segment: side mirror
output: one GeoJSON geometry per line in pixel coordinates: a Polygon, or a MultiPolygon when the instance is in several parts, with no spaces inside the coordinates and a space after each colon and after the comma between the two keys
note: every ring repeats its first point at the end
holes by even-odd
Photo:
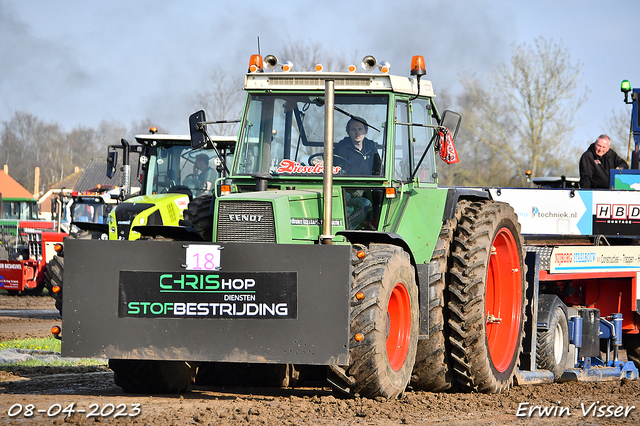
{"type": "Polygon", "coordinates": [[[205,125],[201,123],[206,122],[206,116],[204,110],[200,110],[189,117],[189,124],[191,140],[191,145],[192,149],[195,149],[205,145],[206,143],[206,136],[205,125]]]}
{"type": "Polygon", "coordinates": [[[111,179],[114,175],[116,170],[117,160],[117,151],[112,151],[108,153],[107,164],[107,169],[106,174],[109,179],[111,179]]]}
{"type": "Polygon", "coordinates": [[[440,125],[448,128],[451,133],[452,140],[455,141],[456,136],[458,132],[461,122],[461,115],[458,113],[449,110],[445,110],[442,116],[440,125]]]}

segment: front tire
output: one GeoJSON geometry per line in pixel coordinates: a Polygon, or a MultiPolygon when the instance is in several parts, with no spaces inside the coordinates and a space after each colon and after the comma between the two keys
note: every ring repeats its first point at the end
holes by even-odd
{"type": "Polygon", "coordinates": [[[507,204],[488,200],[471,203],[464,211],[458,226],[454,242],[452,276],[449,307],[450,317],[449,322],[453,364],[458,383],[463,390],[496,393],[508,390],[518,366],[524,332],[526,287],[523,242],[517,217],[512,207],[507,204]]]}
{"type": "Polygon", "coordinates": [[[350,335],[351,340],[350,355],[350,364],[346,372],[354,379],[353,393],[365,397],[381,396],[388,399],[395,398],[402,394],[409,382],[415,359],[418,330],[418,300],[414,269],[406,252],[400,248],[392,245],[372,244],[368,247],[354,246],[351,294],[350,335]],[[364,257],[356,255],[361,251],[364,257]]]}
{"type": "Polygon", "coordinates": [[[551,317],[548,330],[540,330],[537,332],[536,355],[536,363],[539,368],[548,370],[552,372],[556,381],[559,380],[564,372],[567,360],[569,344],[568,333],[568,324],[566,316],[562,308],[557,306],[551,317]]]}
{"type": "Polygon", "coordinates": [[[183,215],[184,219],[180,221],[180,226],[188,226],[193,228],[202,236],[205,241],[212,241],[213,221],[213,217],[211,213],[211,206],[214,201],[212,195],[206,195],[196,198],[188,204],[188,208],[184,210],[183,215]]]}

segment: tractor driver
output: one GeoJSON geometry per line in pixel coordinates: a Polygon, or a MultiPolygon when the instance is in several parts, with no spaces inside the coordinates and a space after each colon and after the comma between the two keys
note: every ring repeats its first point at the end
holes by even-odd
{"type": "Polygon", "coordinates": [[[340,166],[349,175],[379,175],[381,171],[382,161],[380,156],[377,151],[376,143],[366,137],[369,127],[365,120],[358,117],[350,119],[347,123],[346,130],[348,136],[342,139],[336,146],[334,150],[334,165],[340,166]]]}
{"type": "MultiPolygon", "coordinates": [[[[346,131],[348,136],[342,139],[336,146],[334,150],[334,164],[340,166],[347,175],[361,175],[366,176],[377,175],[381,174],[382,160],[377,151],[376,143],[366,137],[369,127],[365,120],[359,117],[354,117],[347,122],[346,131]]],[[[360,229],[371,220],[371,215],[373,208],[371,200],[365,196],[365,191],[361,189],[348,189],[345,194],[348,229],[360,229]]]]}
{"type": "Polygon", "coordinates": [[[610,138],[606,135],[602,133],[589,147],[585,153],[581,156],[579,164],[580,174],[580,187],[584,189],[593,188],[591,189],[601,188],[608,189],[610,186],[610,170],[615,168],[620,169],[628,169],[629,167],[625,160],[620,157],[613,149],[610,149],[610,138]]]}
{"type": "Polygon", "coordinates": [[[202,153],[196,156],[194,166],[194,174],[197,174],[198,179],[201,183],[201,188],[207,190],[211,190],[212,186],[213,188],[214,174],[213,169],[209,167],[209,158],[206,154],[202,153]]]}

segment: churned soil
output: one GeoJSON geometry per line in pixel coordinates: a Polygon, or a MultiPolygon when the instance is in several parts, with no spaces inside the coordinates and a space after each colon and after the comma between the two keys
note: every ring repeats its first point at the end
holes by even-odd
{"type": "MultiPolygon", "coordinates": [[[[517,386],[502,394],[437,393],[408,391],[398,400],[368,399],[364,398],[342,399],[334,397],[328,388],[306,388],[286,389],[195,386],[190,392],[180,395],[141,395],[127,394],[114,384],[112,372],[104,366],[44,367],[0,366],[0,425],[7,424],[29,425],[34,424],[92,424],[96,423],[154,425],[370,425],[376,426],[405,424],[418,425],[438,424],[461,425],[532,424],[542,422],[546,424],[640,424],[640,381],[627,380],[596,383],[571,382],[542,385],[517,386]],[[74,414],[68,418],[61,410],[66,409],[74,414]]],[[[60,321],[0,316],[0,340],[50,335],[50,326],[60,321]]],[[[0,309],[54,309],[53,300],[48,297],[11,297],[0,293],[0,309]]]]}
{"type": "MultiPolygon", "coordinates": [[[[47,337],[51,336],[51,326],[62,323],[60,319],[46,319],[17,317],[0,315],[0,341],[31,338],[38,337],[47,337]]],[[[0,313],[4,310],[46,310],[55,311],[55,300],[47,295],[39,296],[8,296],[5,291],[0,294],[0,313]]]]}

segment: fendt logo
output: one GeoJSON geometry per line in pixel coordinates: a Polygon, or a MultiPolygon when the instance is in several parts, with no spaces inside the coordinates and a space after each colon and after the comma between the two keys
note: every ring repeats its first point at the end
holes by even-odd
{"type": "Polygon", "coordinates": [[[634,204],[630,205],[624,204],[596,204],[596,219],[626,220],[640,220],[640,205],[634,204]]]}
{"type": "Polygon", "coordinates": [[[245,214],[228,214],[229,220],[229,221],[240,222],[261,222],[262,218],[264,217],[263,215],[245,214]]]}

